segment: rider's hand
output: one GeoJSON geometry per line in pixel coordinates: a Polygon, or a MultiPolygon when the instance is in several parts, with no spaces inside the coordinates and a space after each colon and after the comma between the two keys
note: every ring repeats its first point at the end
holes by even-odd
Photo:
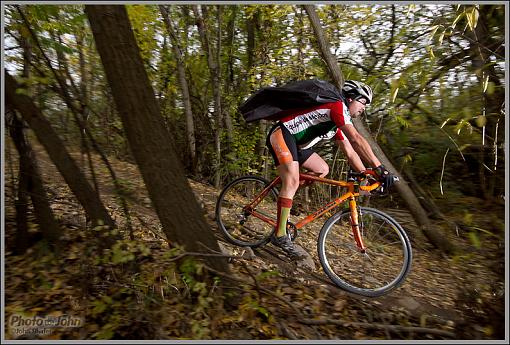
{"type": "Polygon", "coordinates": [[[381,165],[374,169],[374,171],[378,180],[381,184],[380,191],[381,193],[385,193],[389,191],[390,188],[394,183],[395,182],[399,180],[398,177],[392,174],[381,164],[381,165]]]}

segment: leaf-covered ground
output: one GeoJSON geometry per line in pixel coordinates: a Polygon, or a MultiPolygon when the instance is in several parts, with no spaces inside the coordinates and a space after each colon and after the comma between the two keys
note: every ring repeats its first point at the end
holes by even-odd
{"type": "MultiPolygon", "coordinates": [[[[105,253],[99,250],[103,234],[102,229],[88,229],[83,211],[57,171],[40,147],[35,147],[52,207],[62,226],[64,237],[60,256],[53,255],[41,241],[22,256],[11,255],[14,235],[16,231],[13,192],[17,179],[17,157],[11,144],[7,141],[5,165],[5,330],[7,339],[311,339],[319,340],[334,339],[504,339],[505,290],[504,273],[505,254],[503,210],[485,207],[480,200],[443,200],[448,219],[464,226],[456,229],[438,220],[436,225],[462,250],[454,258],[443,255],[429,245],[404,208],[383,208],[402,224],[411,237],[414,257],[411,272],[402,286],[388,295],[378,298],[364,298],[347,293],[333,285],[322,271],[316,255],[316,238],[325,219],[306,225],[296,242],[314,258],[314,267],[293,264],[272,244],[254,251],[233,246],[223,240],[214,220],[215,204],[219,191],[206,184],[189,180],[208,220],[230,262],[231,275],[219,277],[213,286],[202,285],[194,279],[207,271],[196,261],[176,261],[179,252],[169,249],[135,165],[110,158],[123,188],[123,196],[128,202],[132,232],[127,229],[126,216],[119,203],[107,170],[97,156],[93,156],[102,199],[117,223],[124,239],[112,250],[105,253]],[[14,315],[22,315],[27,318],[72,315],[82,317],[81,327],[53,327],[47,335],[36,332],[16,335],[11,322],[14,315]],[[237,303],[222,300],[217,293],[227,279],[234,282],[237,303]],[[176,264],[180,269],[184,274],[176,274],[176,264]]],[[[29,213],[30,231],[37,238],[37,226],[29,213]]],[[[74,153],[75,160],[87,162],[79,153],[74,153]]]]}

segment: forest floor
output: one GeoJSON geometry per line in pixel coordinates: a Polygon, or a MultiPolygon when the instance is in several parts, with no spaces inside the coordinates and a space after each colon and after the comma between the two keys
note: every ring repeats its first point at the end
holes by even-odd
{"type": "MultiPolygon", "coordinates": [[[[439,220],[434,223],[460,251],[454,256],[446,256],[431,246],[418,229],[409,212],[404,207],[379,207],[399,221],[409,234],[413,248],[412,269],[403,285],[389,294],[379,298],[365,298],[348,293],[334,286],[321,269],[316,253],[316,241],[324,219],[308,224],[295,241],[312,256],[314,262],[306,265],[292,263],[275,247],[268,245],[253,251],[229,245],[219,233],[214,217],[215,203],[220,191],[206,184],[193,180],[189,182],[223,251],[234,258],[229,259],[232,278],[238,282],[244,296],[238,310],[215,309],[213,301],[199,299],[199,303],[184,292],[186,284],[169,283],[165,274],[168,246],[136,165],[109,158],[122,184],[129,205],[134,239],[150,248],[150,266],[142,266],[156,277],[132,295],[124,290],[121,298],[112,290],[115,282],[126,282],[117,274],[128,271],[127,266],[93,270],[88,267],[91,257],[86,250],[92,229],[87,232],[85,214],[41,146],[35,146],[38,160],[52,208],[62,225],[65,245],[61,259],[51,259],[36,244],[23,255],[12,255],[15,229],[15,216],[13,192],[17,179],[17,156],[11,143],[6,139],[5,178],[5,332],[7,339],[278,339],[308,340],[441,339],[505,339],[505,262],[504,209],[486,205],[483,201],[473,198],[458,200],[442,200],[440,206],[450,223],[439,220]],[[53,328],[51,334],[19,337],[12,332],[11,316],[21,314],[28,316],[41,315],[61,316],[74,313],[84,316],[85,325],[80,328],[53,328]],[[139,292],[145,290],[145,298],[159,298],[157,302],[147,302],[139,292]],[[156,303],[155,311],[147,310],[147,303],[156,303]],[[451,222],[462,225],[454,230],[451,222]],[[81,284],[93,286],[86,291],[81,284]],[[115,308],[126,308],[117,313],[115,308]]],[[[126,218],[119,204],[108,172],[97,156],[93,155],[101,198],[121,229],[126,229],[126,218]]],[[[75,152],[72,156],[85,167],[86,158],[75,152]]],[[[36,235],[38,226],[34,225],[29,229],[36,235]]]]}

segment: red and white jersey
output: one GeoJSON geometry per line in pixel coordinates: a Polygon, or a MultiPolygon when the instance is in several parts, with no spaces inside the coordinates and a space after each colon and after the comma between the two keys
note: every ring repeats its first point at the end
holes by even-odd
{"type": "Polygon", "coordinates": [[[353,123],[347,106],[341,101],[322,104],[311,108],[294,111],[290,114],[280,119],[280,121],[293,136],[297,144],[300,149],[310,148],[321,140],[330,139],[334,137],[339,140],[345,140],[340,128],[345,125],[353,123]]]}

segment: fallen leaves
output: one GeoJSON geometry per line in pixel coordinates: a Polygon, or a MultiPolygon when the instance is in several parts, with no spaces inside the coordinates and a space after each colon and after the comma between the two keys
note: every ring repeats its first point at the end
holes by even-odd
{"type": "MultiPolygon", "coordinates": [[[[225,311],[217,297],[198,295],[176,271],[168,246],[137,169],[129,163],[111,160],[123,184],[123,195],[127,198],[132,216],[134,240],[120,241],[102,260],[91,244],[100,241],[94,232],[87,230],[86,218],[74,197],[42,152],[38,157],[44,161],[44,174],[51,196],[52,208],[60,218],[64,231],[64,249],[60,257],[49,255],[36,246],[22,256],[12,256],[6,251],[5,314],[26,313],[57,316],[69,313],[83,314],[88,322],[78,330],[58,329],[44,339],[79,339],[137,337],[168,339],[198,338],[223,339],[445,339],[455,332],[460,311],[456,311],[459,288],[469,284],[477,286],[481,292],[477,299],[489,300],[493,288],[498,280],[489,272],[480,252],[454,260],[439,257],[437,253],[420,248],[416,250],[411,273],[402,287],[387,297],[372,299],[354,297],[331,285],[320,268],[312,272],[289,265],[283,258],[267,249],[248,251],[220,240],[225,252],[239,258],[231,259],[232,277],[240,281],[236,287],[242,298],[239,308],[225,311]],[[135,272],[127,266],[136,262],[135,272]],[[196,312],[196,305],[202,305],[201,312],[196,312]]],[[[207,219],[214,231],[216,225],[214,219],[215,204],[219,191],[205,184],[190,180],[190,184],[208,215],[207,219]]],[[[122,230],[126,220],[107,174],[100,174],[101,195],[122,230]]],[[[306,250],[317,265],[316,242],[322,223],[319,219],[300,231],[297,243],[306,250]]],[[[5,221],[10,223],[6,236],[13,236],[13,210],[7,207],[5,221]]],[[[489,325],[482,325],[478,332],[489,339],[496,331],[489,325]]],[[[406,211],[394,211],[395,217],[409,224],[413,221],[406,211]]],[[[483,315],[484,310],[473,310],[474,315],[483,315]]],[[[211,287],[195,285],[204,291],[211,287]]],[[[95,164],[102,164],[94,157],[95,164]]]]}

